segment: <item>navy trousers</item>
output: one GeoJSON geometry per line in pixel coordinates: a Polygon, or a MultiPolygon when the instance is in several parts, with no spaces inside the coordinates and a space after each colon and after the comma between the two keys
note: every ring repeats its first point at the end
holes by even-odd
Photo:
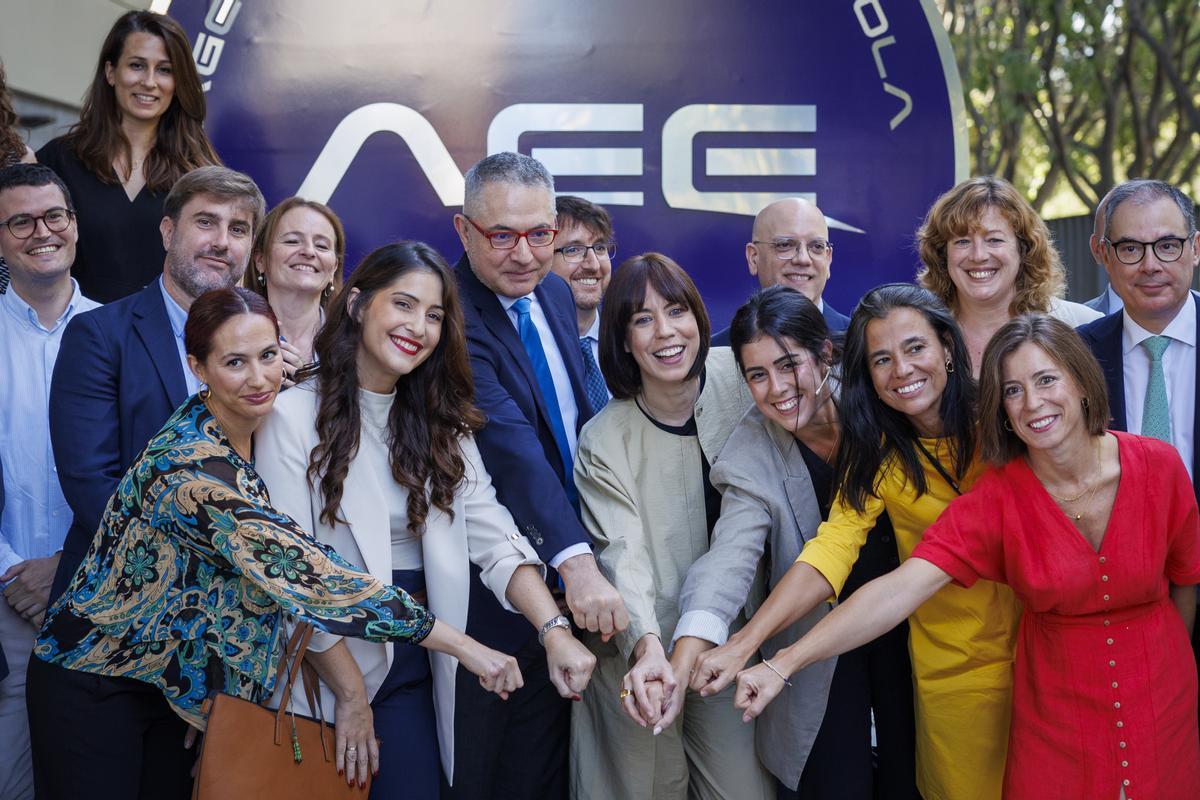
{"type": "MultiPolygon", "coordinates": [[[[427,651],[420,646],[397,642],[393,647],[393,662],[388,674],[371,702],[376,735],[380,742],[380,772],[372,781],[370,800],[437,800],[440,792],[441,770],[432,687],[432,675],[427,651]]],[[[413,595],[425,596],[424,572],[420,570],[395,570],[391,582],[413,595]]]]}

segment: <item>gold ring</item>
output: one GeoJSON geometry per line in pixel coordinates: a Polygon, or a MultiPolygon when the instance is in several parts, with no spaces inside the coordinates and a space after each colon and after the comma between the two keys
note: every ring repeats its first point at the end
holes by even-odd
{"type": "Polygon", "coordinates": [[[619,696],[619,700],[623,700],[634,693],[629,689],[622,689],[619,696]]]}

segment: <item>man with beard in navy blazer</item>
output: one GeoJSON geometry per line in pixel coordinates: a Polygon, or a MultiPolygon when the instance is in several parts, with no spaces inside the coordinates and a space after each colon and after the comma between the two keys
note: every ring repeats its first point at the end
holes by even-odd
{"type": "MultiPolygon", "coordinates": [[[[607,637],[627,626],[628,618],[619,595],[598,570],[588,537],[579,520],[572,472],[577,433],[592,414],[585,390],[574,303],[568,285],[551,271],[556,224],[553,179],[541,163],[520,153],[491,154],[467,171],[463,211],[453,221],[466,252],[455,267],[462,295],[477,403],[488,419],[476,439],[499,498],[542,558],[561,577],[567,606],[577,625],[607,637]]],[[[525,620],[503,611],[478,580],[472,582],[467,632],[479,641],[518,657],[525,684],[505,702],[483,691],[471,675],[460,669],[456,686],[455,767],[449,798],[566,798],[570,703],[561,699],[548,679],[544,650],[525,620]]],[[[566,617],[557,617],[542,625],[567,624],[566,617]]]]}
{"type": "MultiPolygon", "coordinates": [[[[1106,204],[1102,254],[1109,281],[1124,302],[1122,309],[1077,329],[1104,369],[1114,429],[1154,436],[1175,445],[1196,487],[1200,470],[1195,435],[1200,426],[1196,403],[1196,378],[1198,370],[1197,329],[1200,300],[1190,289],[1200,252],[1192,201],[1182,191],[1162,181],[1131,180],[1113,189],[1106,204]]],[[[1200,665],[1200,632],[1193,630],[1193,646],[1200,665]]]]}
{"type": "Polygon", "coordinates": [[[168,195],[160,228],[166,253],[163,275],[141,291],[74,318],[65,330],[52,379],[50,399],[51,439],[62,490],[74,516],[65,541],[51,593],[52,601],[61,595],[89,549],[110,498],[127,469],[180,404],[199,389],[199,382],[187,367],[182,332],[191,303],[206,291],[235,285],[245,271],[256,227],[264,215],[264,198],[250,177],[223,167],[209,166],[193,170],[178,180],[168,195]]]}

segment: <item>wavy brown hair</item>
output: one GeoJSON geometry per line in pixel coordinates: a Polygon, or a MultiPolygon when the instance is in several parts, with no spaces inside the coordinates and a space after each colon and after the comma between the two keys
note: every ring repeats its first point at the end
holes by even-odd
{"type": "Polygon", "coordinates": [[[316,424],[320,444],[311,452],[307,476],[311,487],[319,486],[324,504],[319,518],[329,526],[343,521],[338,516],[343,484],[359,447],[361,427],[357,354],[361,343],[362,315],[375,296],[408,273],[422,270],[437,275],[442,282],[444,315],[439,343],[424,362],[396,382],[396,395],[388,415],[389,459],[392,479],[408,490],[408,529],[415,535],[423,534],[430,503],[453,517],[454,494],[464,481],[466,468],[459,440],[483,427],[484,417],[474,404],[474,389],[467,348],[465,323],[453,271],[433,248],[421,242],[403,241],[382,246],[366,256],[328,307],[326,322],[315,341],[318,410],[316,424]]]}
{"type": "Polygon", "coordinates": [[[267,214],[258,229],[250,255],[250,266],[243,275],[242,285],[269,300],[269,286],[264,279],[260,284],[258,276],[267,274],[259,265],[260,260],[265,264],[269,258],[270,247],[276,235],[282,217],[290,210],[301,207],[310,209],[322,215],[330,224],[334,232],[334,247],[336,262],[332,283],[332,290],[329,294],[322,292],[319,302],[323,308],[327,308],[333,294],[342,287],[346,245],[344,227],[336,213],[324,203],[293,196],[282,201],[267,214]]]}
{"type": "Polygon", "coordinates": [[[8,90],[4,68],[0,62],[0,166],[4,166],[10,157],[20,160],[25,154],[25,143],[17,129],[19,118],[13,107],[8,90]]]}
{"type": "Polygon", "coordinates": [[[1031,312],[1046,313],[1053,298],[1062,298],[1066,285],[1065,270],[1048,228],[1025,198],[1008,181],[992,176],[980,176],[963,181],[939,197],[927,214],[917,233],[917,242],[922,266],[917,275],[918,282],[938,296],[952,311],[957,311],[957,290],[949,276],[947,248],[950,241],[978,230],[982,216],[988,207],[996,208],[1011,225],[1018,240],[1020,264],[1016,280],[1016,293],[1008,312],[1013,316],[1031,312]]]}
{"type": "Polygon", "coordinates": [[[153,192],[165,192],[183,175],[196,167],[222,164],[203,129],[206,112],[206,101],[186,33],[173,18],[148,11],[130,11],[117,19],[102,46],[93,80],[84,101],[79,120],[66,136],[81,164],[105,183],[121,183],[121,178],[113,167],[113,159],[121,154],[131,164],[131,146],[121,127],[120,113],[114,89],[106,80],[106,65],[117,67],[127,36],[139,32],[154,35],[163,41],[171,64],[175,88],[170,106],[158,121],[155,144],[147,156],[144,165],[146,185],[153,192]]]}

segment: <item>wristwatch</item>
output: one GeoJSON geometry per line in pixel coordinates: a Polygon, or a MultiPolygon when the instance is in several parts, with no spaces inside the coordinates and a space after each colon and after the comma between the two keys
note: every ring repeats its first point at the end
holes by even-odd
{"type": "Polygon", "coordinates": [[[546,636],[552,629],[561,627],[569,630],[570,623],[567,617],[563,615],[559,615],[550,619],[542,625],[538,633],[538,637],[539,645],[544,646],[544,641],[546,636]]]}

